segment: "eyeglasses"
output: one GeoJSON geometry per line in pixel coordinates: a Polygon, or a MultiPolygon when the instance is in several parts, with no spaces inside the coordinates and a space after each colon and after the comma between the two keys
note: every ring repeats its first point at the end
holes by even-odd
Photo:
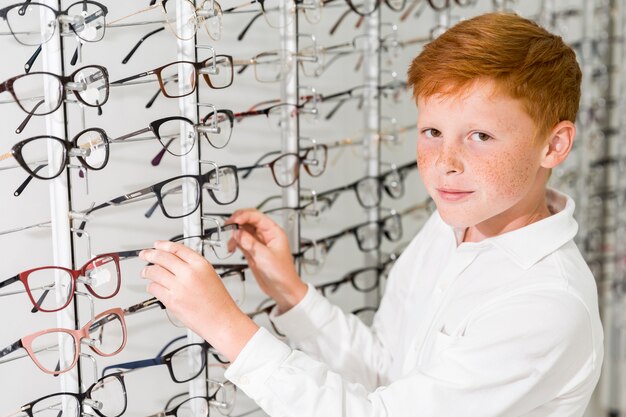
{"type": "MultiPolygon", "coordinates": [[[[211,221],[217,226],[210,228],[205,228],[202,235],[190,236],[177,235],[169,240],[173,242],[181,242],[199,252],[199,248],[194,243],[201,243],[203,247],[208,245],[211,249],[211,252],[219,259],[228,259],[234,252],[234,247],[229,247],[229,243],[233,238],[233,233],[240,227],[236,224],[230,224],[226,225],[220,224],[217,219],[211,217],[211,221]]],[[[207,217],[203,215],[203,220],[207,221],[207,217]]],[[[242,275],[242,280],[243,282],[243,273],[242,275]]]]}
{"type": "MultiPolygon", "coordinates": [[[[55,266],[45,266],[24,271],[10,278],[0,282],[0,288],[6,287],[16,282],[22,283],[30,300],[34,307],[31,312],[53,312],[61,310],[68,306],[73,298],[77,281],[82,283],[93,296],[100,299],[108,299],[114,297],[118,292],[120,288],[121,277],[119,263],[119,258],[115,253],[99,255],[90,260],[78,270],[55,266]]],[[[0,296],[17,294],[17,292],[0,293],[0,296]]]]}
{"type": "Polygon", "coordinates": [[[347,273],[344,277],[339,280],[319,285],[315,287],[326,297],[330,294],[334,293],[344,284],[350,283],[354,289],[360,292],[369,292],[379,288],[380,280],[381,276],[387,276],[391,267],[396,259],[394,258],[389,258],[388,260],[376,266],[361,268],[347,273]]]}
{"type": "MultiPolygon", "coordinates": [[[[307,173],[314,177],[318,177],[325,172],[327,156],[327,147],[324,145],[317,145],[305,150],[301,156],[296,153],[286,153],[281,155],[267,163],[255,163],[254,165],[238,168],[239,171],[245,171],[242,177],[244,179],[248,177],[254,169],[263,168],[265,167],[270,168],[275,182],[279,187],[287,187],[295,183],[299,177],[300,166],[303,165],[307,173]]],[[[264,158],[268,155],[263,155],[260,159],[264,158]]]]}
{"type": "Polygon", "coordinates": [[[231,382],[227,380],[219,381],[211,379],[207,379],[208,389],[208,394],[205,396],[197,396],[191,397],[183,401],[173,408],[168,409],[172,403],[184,396],[188,396],[188,393],[179,394],[169,399],[166,405],[166,410],[148,417],[172,416],[179,417],[188,417],[198,415],[208,416],[211,408],[217,409],[220,414],[227,416],[231,414],[234,407],[236,396],[236,386],[231,382]]]}
{"type": "Polygon", "coordinates": [[[292,23],[296,10],[300,9],[304,10],[305,18],[312,24],[318,23],[321,17],[320,14],[323,0],[290,0],[286,2],[279,0],[256,0],[244,3],[224,10],[224,13],[231,13],[240,11],[240,9],[248,7],[254,4],[259,4],[261,8],[260,12],[255,13],[249,22],[238,35],[237,39],[241,42],[256,20],[263,16],[269,26],[273,28],[281,28],[287,26],[292,23]],[[288,9],[286,14],[281,12],[281,4],[288,9]]]}
{"type": "Polygon", "coordinates": [[[24,112],[28,113],[28,116],[16,130],[16,133],[20,134],[33,115],[47,115],[57,110],[66,97],[66,92],[71,91],[82,104],[91,107],[100,107],[107,102],[109,94],[109,80],[107,71],[103,66],[92,65],[80,68],[68,76],[62,76],[47,72],[34,72],[13,77],[0,84],[0,93],[9,91],[13,99],[24,112]]]}
{"type": "MultiPolygon", "coordinates": [[[[41,51],[41,45],[49,41],[55,33],[56,29],[60,24],[61,36],[68,35],[72,33],[84,42],[96,42],[101,40],[104,36],[106,25],[105,19],[109,9],[97,2],[88,0],[82,0],[72,4],[66,9],[59,12],[48,5],[37,2],[28,1],[11,5],[0,10],[0,17],[6,22],[10,32],[18,43],[28,46],[39,46],[24,66],[26,74],[28,73],[41,51]]],[[[73,66],[77,58],[79,45],[72,60],[73,66]]]]}
{"type": "Polygon", "coordinates": [[[101,378],[93,384],[83,393],[74,393],[64,392],[47,395],[24,405],[16,412],[6,417],[16,416],[25,414],[31,417],[45,416],[66,417],[76,417],[84,415],[89,415],[87,411],[94,412],[101,417],[120,417],[126,412],[127,404],[127,398],[126,389],[123,377],[119,372],[101,378]]]}
{"type": "Polygon", "coordinates": [[[173,1],[168,3],[169,0],[151,0],[150,6],[126,16],[117,19],[109,23],[109,25],[114,25],[133,16],[158,8],[161,10],[165,19],[164,23],[164,27],[150,32],[141,38],[133,47],[123,60],[123,64],[127,63],[141,45],[150,37],[166,29],[180,40],[189,40],[193,38],[198,30],[203,27],[211,39],[218,41],[221,39],[222,26],[222,9],[219,3],[214,0],[203,0],[197,8],[192,1],[184,0],[177,4],[173,1]],[[179,16],[185,17],[179,20],[179,16]]]}
{"type": "Polygon", "coordinates": [[[80,351],[80,342],[86,343],[92,351],[101,356],[112,356],[120,352],[126,344],[126,326],[122,309],[116,308],[105,311],[98,315],[79,330],[72,330],[60,328],[55,328],[42,331],[23,337],[0,351],[1,358],[21,348],[25,349],[36,365],[45,373],[56,375],[64,373],[72,369],[77,363],[80,351]]]}
{"type": "Polygon", "coordinates": [[[209,87],[215,89],[221,89],[229,87],[233,81],[233,61],[231,56],[225,55],[215,55],[207,59],[199,62],[183,61],[176,61],[157,68],[124,78],[111,83],[111,85],[122,85],[136,79],[155,74],[158,80],[161,93],[166,97],[171,98],[177,98],[186,96],[191,94],[195,91],[197,84],[197,80],[200,74],[209,87]],[[179,82],[179,74],[190,74],[184,78],[184,82],[179,82]]]}
{"type": "Polygon", "coordinates": [[[154,358],[122,363],[108,366],[103,369],[103,375],[112,370],[125,370],[125,373],[135,370],[153,366],[166,365],[172,380],[177,383],[182,383],[187,382],[199,376],[206,367],[207,362],[206,357],[208,353],[211,353],[215,359],[222,363],[227,364],[230,362],[217,353],[212,346],[205,342],[187,344],[177,348],[168,353],[166,353],[175,343],[187,338],[187,336],[181,336],[172,340],[165,345],[154,358]]]}
{"type": "Polygon", "coordinates": [[[366,252],[378,249],[381,245],[383,236],[390,241],[398,241],[402,236],[402,222],[399,214],[392,210],[390,215],[384,217],[379,220],[366,222],[347,228],[337,233],[320,239],[312,240],[304,240],[301,244],[301,251],[293,255],[295,258],[300,260],[306,272],[310,274],[314,274],[318,272],[324,264],[327,254],[332,248],[339,238],[349,235],[353,235],[357,243],[359,250],[366,252]]]}
{"type": "MultiPolygon", "coordinates": [[[[239,191],[237,169],[233,164],[215,168],[204,174],[198,175],[185,175],[177,176],[141,189],[115,198],[87,210],[84,214],[87,215],[109,206],[115,206],[135,201],[140,201],[148,198],[155,197],[160,208],[165,217],[174,219],[187,216],[197,210],[200,204],[201,190],[206,189],[212,200],[220,205],[230,204],[237,199],[239,191]],[[187,190],[187,201],[194,201],[190,205],[183,200],[183,190],[187,190]]],[[[78,229],[83,230],[85,225],[84,220],[78,229]]]]}
{"type": "MultiPolygon", "coordinates": [[[[450,0],[426,0],[431,8],[436,11],[442,11],[447,9],[451,7],[452,1],[450,0]]],[[[475,4],[478,0],[454,0],[454,3],[458,6],[463,7],[467,7],[475,4]]]]}
{"type": "Polygon", "coordinates": [[[282,50],[270,51],[260,53],[249,59],[245,60],[234,60],[233,65],[241,67],[236,73],[242,74],[246,69],[253,66],[255,79],[259,82],[264,83],[278,82],[284,80],[292,67],[294,58],[289,51],[282,50]]]}
{"type": "Polygon", "coordinates": [[[178,116],[168,117],[156,120],[150,123],[147,127],[127,134],[119,137],[112,140],[113,143],[121,142],[136,136],[150,131],[160,142],[162,149],[152,160],[152,165],[158,165],[166,152],[176,156],[183,156],[189,153],[193,148],[195,144],[197,136],[203,137],[215,148],[220,149],[226,146],[231,138],[233,125],[233,114],[230,110],[223,109],[219,110],[215,110],[207,115],[201,123],[196,124],[186,117],[178,116]],[[185,140],[175,140],[180,137],[181,132],[186,132],[185,140]]]}
{"type": "MultiPolygon", "coordinates": [[[[327,46],[318,46],[314,37],[305,38],[300,44],[299,53],[308,58],[301,61],[300,66],[304,75],[308,77],[318,77],[331,66],[332,63],[337,62],[339,58],[356,54],[360,54],[369,49],[370,39],[365,35],[357,35],[350,41],[327,46]]],[[[362,63],[362,57],[360,57],[354,68],[355,72],[359,70],[362,63]]]]}
{"type": "Polygon", "coordinates": [[[404,183],[409,172],[417,167],[416,162],[409,162],[400,166],[394,167],[389,171],[378,176],[367,176],[351,183],[347,185],[324,191],[324,192],[313,194],[311,204],[316,212],[323,212],[329,209],[335,202],[338,196],[343,192],[349,191],[353,190],[356,194],[358,203],[364,208],[370,208],[378,206],[382,200],[383,189],[389,197],[396,199],[401,198],[405,192],[405,188],[404,183]]]}
{"type": "MultiPolygon", "coordinates": [[[[343,21],[354,11],[359,17],[359,18],[355,27],[359,29],[365,17],[374,13],[379,7],[383,0],[370,1],[366,0],[346,0],[349,7],[345,12],[341,14],[337,20],[332,26],[330,30],[330,35],[334,35],[343,21]]],[[[398,12],[403,10],[406,4],[406,0],[384,0],[384,3],[393,11],[398,12]]],[[[324,5],[334,2],[336,0],[325,0],[324,5]]]]}
{"type": "MultiPolygon", "coordinates": [[[[76,157],[84,168],[94,170],[101,170],[106,166],[109,156],[109,141],[104,130],[97,128],[90,128],[79,132],[70,142],[57,137],[44,135],[34,137],[15,143],[10,152],[0,155],[0,161],[14,158],[18,163],[29,175],[27,182],[21,185],[14,195],[18,196],[33,178],[48,180],[58,177],[70,163],[70,156],[76,157]],[[55,155],[56,161],[49,165],[49,155],[55,155]],[[48,171],[42,171],[44,167],[48,167],[48,171]]],[[[15,168],[15,166],[0,167],[0,170],[15,168]]]]}
{"type": "Polygon", "coordinates": [[[316,119],[318,114],[318,110],[316,106],[317,101],[312,99],[299,104],[284,103],[279,100],[271,100],[256,104],[250,108],[250,110],[233,114],[235,121],[239,123],[246,118],[258,116],[264,116],[267,118],[269,129],[278,130],[285,124],[288,119],[293,119],[298,115],[303,115],[307,119],[316,119]],[[268,107],[257,109],[257,108],[267,104],[273,104],[268,107]]]}

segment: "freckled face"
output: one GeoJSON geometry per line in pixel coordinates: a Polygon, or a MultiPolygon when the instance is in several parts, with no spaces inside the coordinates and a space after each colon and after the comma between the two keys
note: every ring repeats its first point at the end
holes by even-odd
{"type": "Polygon", "coordinates": [[[532,144],[536,126],[517,100],[498,93],[493,93],[493,82],[476,83],[464,96],[443,96],[437,95],[427,99],[418,99],[418,132],[417,156],[419,173],[443,220],[453,227],[473,227],[487,221],[496,221],[501,224],[514,219],[520,210],[533,204],[531,190],[544,179],[539,175],[542,147],[532,144]]]}

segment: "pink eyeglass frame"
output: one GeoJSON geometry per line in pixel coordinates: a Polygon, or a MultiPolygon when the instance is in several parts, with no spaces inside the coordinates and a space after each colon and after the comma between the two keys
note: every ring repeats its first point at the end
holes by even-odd
{"type": "Polygon", "coordinates": [[[120,352],[125,347],[127,340],[127,331],[123,309],[119,308],[114,308],[105,311],[97,315],[94,319],[90,321],[78,330],[73,330],[61,328],[56,328],[44,330],[24,337],[20,339],[22,347],[26,350],[28,354],[35,364],[45,373],[53,375],[58,375],[66,372],[72,369],[77,363],[80,353],[80,344],[81,340],[86,339],[91,340],[89,337],[89,329],[92,324],[101,318],[111,314],[117,316],[121,322],[123,334],[122,343],[118,349],[112,353],[105,353],[94,346],[89,345],[90,349],[100,356],[106,357],[113,356],[120,352]],[[34,339],[44,334],[58,332],[70,334],[74,340],[75,346],[73,362],[66,369],[57,371],[51,371],[45,368],[36,358],[35,354],[32,349],[32,343],[34,339]]]}

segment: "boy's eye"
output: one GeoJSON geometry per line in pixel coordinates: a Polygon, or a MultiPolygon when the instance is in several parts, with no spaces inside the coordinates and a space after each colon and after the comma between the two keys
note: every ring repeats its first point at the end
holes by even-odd
{"type": "Polygon", "coordinates": [[[483,132],[475,132],[470,135],[471,139],[477,142],[484,142],[489,140],[490,138],[491,140],[491,136],[483,132]]]}
{"type": "Polygon", "coordinates": [[[436,129],[432,129],[425,129],[424,132],[425,135],[430,138],[437,138],[441,136],[441,132],[436,129]]]}

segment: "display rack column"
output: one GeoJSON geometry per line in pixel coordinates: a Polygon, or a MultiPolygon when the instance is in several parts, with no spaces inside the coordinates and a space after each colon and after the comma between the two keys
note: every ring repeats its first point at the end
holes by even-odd
{"type": "MultiPolygon", "coordinates": [[[[380,93],[379,88],[380,84],[381,62],[380,53],[382,53],[380,29],[381,25],[381,6],[378,10],[365,18],[364,34],[367,39],[363,57],[364,79],[364,103],[363,110],[364,135],[363,139],[365,176],[378,176],[380,172],[380,141],[379,137],[381,116],[380,107],[380,93]]],[[[380,258],[380,250],[365,254],[365,265],[378,265],[380,258]]],[[[380,220],[380,207],[366,209],[367,221],[376,221],[380,220]]],[[[373,293],[367,295],[367,305],[378,305],[379,294],[373,293]]],[[[364,10],[372,10],[378,0],[367,0],[364,10]]]]}
{"type": "MultiPolygon", "coordinates": [[[[196,45],[193,26],[187,23],[196,19],[187,6],[183,8],[183,3],[188,0],[177,0],[176,4],[177,10],[177,32],[183,35],[177,40],[178,60],[183,61],[197,61],[197,48],[202,48],[202,45],[196,45]]],[[[196,151],[188,153],[180,158],[182,175],[200,175],[200,160],[199,156],[200,148],[200,138],[196,137],[196,151]]],[[[180,115],[192,120],[196,120],[198,116],[198,88],[195,94],[191,94],[178,99],[180,115]]],[[[183,236],[198,236],[202,234],[201,215],[201,209],[188,216],[183,217],[183,236]]],[[[195,396],[207,395],[206,383],[201,376],[189,382],[189,396],[195,396]]],[[[193,70],[186,65],[180,65],[179,69],[178,80],[179,89],[183,90],[187,81],[193,79],[193,70]]],[[[186,142],[191,135],[195,135],[194,127],[185,123],[181,123],[180,137],[181,149],[186,146],[186,142]]],[[[183,204],[193,206],[196,201],[195,191],[183,186],[183,204]]],[[[200,343],[204,340],[189,329],[187,333],[188,343],[200,343]]],[[[195,251],[202,251],[201,240],[197,238],[188,243],[195,251]]],[[[191,368],[192,364],[203,359],[197,355],[188,357],[191,368]]],[[[201,410],[193,410],[194,416],[201,410]]]]}
{"type": "MultiPolygon", "coordinates": [[[[280,35],[281,49],[284,53],[283,60],[293,60],[293,65],[285,66],[289,69],[281,84],[281,98],[284,103],[299,104],[298,77],[297,52],[298,15],[294,1],[290,0],[281,2],[280,8],[281,16],[280,35]],[[291,13],[295,14],[294,19],[289,18],[291,13]]],[[[281,131],[281,148],[284,153],[299,153],[299,116],[294,118],[283,113],[281,131]]],[[[299,216],[290,216],[286,211],[283,218],[283,226],[287,234],[292,252],[298,252],[300,245],[300,229],[299,216]],[[286,221],[291,217],[293,221],[286,221]]],[[[282,189],[283,206],[290,207],[295,207],[299,206],[300,181],[298,180],[292,185],[282,189]]],[[[288,111],[285,105],[284,112],[288,111]]]]}
{"type": "MultiPolygon", "coordinates": [[[[61,175],[50,181],[49,187],[53,259],[54,265],[73,268],[72,242],[70,226],[70,204],[68,175],[61,175]]],[[[43,71],[58,74],[63,74],[62,47],[60,36],[53,36],[47,43],[42,44],[42,59],[43,71]]],[[[45,116],[46,131],[48,135],[66,138],[65,109],[65,102],[57,111],[45,116]]],[[[78,367],[59,376],[61,391],[70,392],[79,392],[79,376],[78,367]]],[[[75,329],[77,324],[74,309],[66,308],[56,312],[57,325],[61,328],[75,329]]],[[[65,163],[60,156],[61,151],[50,142],[47,150],[49,170],[59,170],[59,164],[65,163]]],[[[44,84],[45,100],[49,99],[56,93],[57,85],[44,84]]],[[[57,11],[60,7],[60,2],[55,0],[46,0],[42,2],[57,11]]],[[[45,31],[49,24],[48,17],[41,13],[41,29],[45,31]]],[[[70,358],[74,355],[59,351],[60,357],[70,358]]],[[[58,291],[62,291],[62,285],[55,285],[58,291]]],[[[56,275],[55,279],[58,284],[60,277],[56,275]]],[[[64,409],[68,404],[63,404],[64,409]]],[[[50,78],[45,79],[51,82],[50,78]]]]}

